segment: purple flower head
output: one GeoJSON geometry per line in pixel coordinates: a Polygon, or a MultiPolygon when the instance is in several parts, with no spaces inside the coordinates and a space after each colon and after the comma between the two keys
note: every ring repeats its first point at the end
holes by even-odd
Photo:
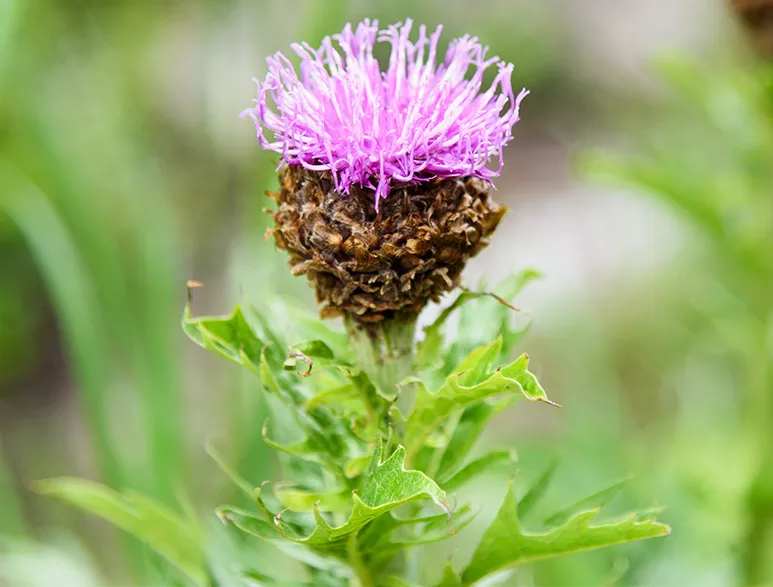
{"type": "Polygon", "coordinates": [[[410,41],[411,19],[379,30],[377,21],[365,20],[354,29],[348,23],[341,33],[324,39],[318,50],[305,43],[291,45],[301,60],[299,72],[281,52],[267,59],[269,70],[263,82],[258,82],[257,106],[244,112],[254,120],[260,145],[283,156],[280,164],[300,165],[310,170],[331,172],[337,191],[348,193],[353,183],[375,190],[377,204],[390,193],[390,183],[422,181],[438,177],[475,176],[489,181],[501,172],[503,147],[512,137],[512,127],[518,122],[520,101],[529,93],[524,89],[515,97],[511,84],[513,65],[487,55],[488,48],[481,45],[476,37],[467,35],[451,42],[443,61],[436,63],[441,26],[428,37],[425,25],[419,27],[419,40],[410,41]],[[391,44],[391,53],[387,70],[382,72],[373,52],[376,41],[391,44]],[[497,66],[497,77],[485,91],[481,91],[486,68],[497,66]],[[485,167],[491,156],[499,158],[496,171],[485,167]]]}

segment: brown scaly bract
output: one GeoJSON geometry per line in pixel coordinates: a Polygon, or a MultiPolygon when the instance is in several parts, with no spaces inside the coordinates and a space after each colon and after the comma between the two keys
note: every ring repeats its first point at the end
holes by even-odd
{"type": "Polygon", "coordinates": [[[275,228],[271,230],[278,248],[288,251],[293,275],[305,274],[316,290],[323,317],[346,315],[363,327],[394,319],[413,320],[429,300],[437,301],[441,295],[458,285],[460,274],[467,260],[483,249],[507,209],[490,199],[488,183],[476,178],[436,179],[432,181],[393,185],[391,193],[380,205],[380,212],[375,212],[374,191],[353,186],[349,195],[336,192],[329,172],[314,172],[297,165],[287,165],[281,171],[281,193],[268,195],[278,201],[278,209],[273,214],[275,228]]]}

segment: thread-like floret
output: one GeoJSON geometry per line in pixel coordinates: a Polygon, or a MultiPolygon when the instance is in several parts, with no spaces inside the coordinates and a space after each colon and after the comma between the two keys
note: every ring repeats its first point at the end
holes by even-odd
{"type": "Polygon", "coordinates": [[[503,148],[512,137],[512,127],[518,122],[520,101],[529,93],[524,89],[515,97],[511,84],[512,64],[502,62],[498,57],[487,57],[488,48],[481,45],[476,37],[465,36],[451,41],[444,60],[436,63],[441,26],[428,36],[425,25],[419,27],[418,41],[410,41],[411,20],[379,30],[377,21],[365,20],[354,29],[348,24],[340,34],[325,38],[318,50],[305,43],[291,45],[301,60],[299,70],[280,52],[268,58],[268,74],[258,85],[257,106],[244,112],[255,121],[258,139],[262,147],[282,155],[281,164],[300,165],[311,171],[330,171],[336,190],[348,194],[353,184],[375,191],[376,205],[389,194],[391,184],[454,177],[476,177],[489,181],[501,172],[503,148]],[[390,43],[391,53],[386,71],[382,71],[373,53],[376,43],[390,43]],[[492,84],[482,92],[484,72],[494,65],[498,70],[492,84]],[[485,167],[492,156],[498,159],[496,170],[485,167]]]}

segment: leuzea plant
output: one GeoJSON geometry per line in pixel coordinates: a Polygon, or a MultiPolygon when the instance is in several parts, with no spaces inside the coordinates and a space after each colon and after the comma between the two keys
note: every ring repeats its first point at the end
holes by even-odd
{"type": "MultiPolygon", "coordinates": [[[[512,326],[510,301],[535,275],[530,271],[506,281],[494,294],[476,294],[464,289],[417,338],[416,319],[426,304],[457,288],[465,262],[486,246],[505,210],[490,197],[491,179],[499,173],[485,166],[510,140],[526,90],[514,95],[510,81],[512,66],[490,57],[474,37],[455,39],[439,64],[437,56],[440,28],[429,36],[424,26],[412,42],[410,21],[380,30],[376,22],[365,21],[323,41],[321,48],[295,43],[299,67],[281,54],[272,56],[254,108],[244,113],[255,121],[260,145],[281,155],[280,188],[272,233],[278,248],[288,251],[293,274],[304,274],[315,289],[323,317],[342,316],[346,332],[337,331],[316,320],[290,325],[312,335],[302,342],[287,340],[276,314],[240,304],[229,316],[194,318],[186,306],[183,329],[197,344],[252,371],[271,402],[271,422],[262,423],[264,440],[280,454],[286,481],[255,487],[231,473],[254,501],[251,509],[221,506],[216,513],[225,523],[274,546],[304,565],[306,585],[346,586],[469,585],[536,560],[668,534],[669,529],[647,513],[610,521],[597,521],[605,492],[579,503],[593,509],[562,512],[541,526],[528,527],[522,522],[545,491],[552,468],[528,491],[518,496],[510,486],[499,511],[471,555],[444,562],[416,560],[425,545],[450,538],[464,529],[475,516],[475,505],[459,501],[454,492],[512,455],[500,450],[470,458],[473,447],[491,419],[521,399],[552,405],[523,355],[508,363],[513,348],[527,329],[512,326]],[[460,314],[458,333],[452,341],[443,340],[446,322],[457,310],[460,314]],[[392,48],[386,71],[372,53],[379,42],[392,48]],[[484,87],[484,72],[496,67],[491,85],[484,87]]],[[[102,487],[58,479],[42,488],[99,513],[147,541],[199,585],[226,584],[201,545],[200,527],[134,494],[116,494],[102,487]],[[100,501],[83,499],[84,490],[98,493],[100,501]]],[[[230,584],[295,585],[274,575],[271,568],[246,569],[230,584]]]]}

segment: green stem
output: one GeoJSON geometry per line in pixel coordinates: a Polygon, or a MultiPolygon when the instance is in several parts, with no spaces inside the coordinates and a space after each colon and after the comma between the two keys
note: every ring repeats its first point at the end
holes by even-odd
{"type": "MultiPolygon", "coordinates": [[[[389,443],[398,442],[402,434],[399,425],[390,421],[389,412],[390,407],[397,404],[406,415],[412,399],[406,388],[400,389],[399,384],[412,373],[416,319],[385,321],[366,330],[349,318],[345,322],[351,338],[351,343],[359,365],[377,388],[377,397],[365,397],[366,404],[376,407],[378,415],[376,423],[380,428],[382,438],[390,439],[389,443]]],[[[361,587],[370,587],[375,585],[372,573],[363,562],[359,554],[357,542],[354,538],[350,545],[350,560],[361,587]]],[[[419,563],[416,552],[408,559],[408,553],[403,553],[402,567],[412,576],[419,576],[419,563]]],[[[386,446],[386,453],[391,452],[391,446],[386,446]]]]}
{"type": "MultiPolygon", "coordinates": [[[[399,387],[400,382],[412,373],[413,344],[416,320],[403,320],[385,321],[366,330],[362,328],[351,319],[346,319],[346,325],[358,363],[376,386],[380,396],[390,402],[403,395],[398,404],[401,408],[405,408],[406,396],[399,387]]],[[[384,406],[388,409],[389,405],[384,406]]]]}

